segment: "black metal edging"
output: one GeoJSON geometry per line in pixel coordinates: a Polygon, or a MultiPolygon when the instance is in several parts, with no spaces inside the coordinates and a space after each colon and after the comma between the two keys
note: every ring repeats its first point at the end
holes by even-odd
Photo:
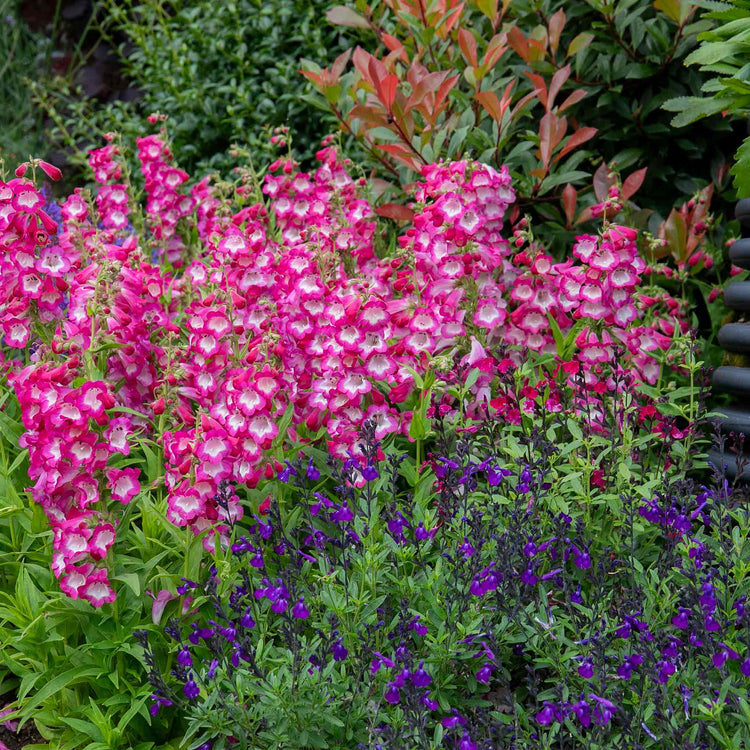
{"type": "MultiPolygon", "coordinates": [[[[720,366],[714,371],[712,384],[714,390],[734,396],[732,405],[715,410],[724,415],[719,420],[720,429],[725,434],[730,432],[745,435],[744,455],[748,462],[740,478],[744,482],[750,483],[750,391],[750,367],[720,366]]],[[[721,346],[728,351],[746,355],[750,354],[750,322],[727,323],[719,330],[718,339],[721,346]]],[[[724,298],[727,307],[742,314],[750,312],[750,281],[729,283],[725,289],[724,298]]],[[[725,468],[726,477],[733,480],[737,473],[737,455],[712,449],[708,451],[708,461],[720,468],[725,468]]],[[[729,251],[729,257],[733,265],[750,270],[750,238],[742,238],[733,243],[729,251]]],[[[736,206],[735,215],[745,231],[750,229],[750,199],[742,199],[736,206]]]]}

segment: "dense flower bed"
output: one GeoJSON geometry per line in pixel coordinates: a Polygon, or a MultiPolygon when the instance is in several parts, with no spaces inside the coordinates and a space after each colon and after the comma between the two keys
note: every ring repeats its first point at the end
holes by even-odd
{"type": "Polygon", "coordinates": [[[362,190],[329,142],[320,150],[315,173],[299,172],[292,158],[277,159],[263,179],[241,169],[237,185],[188,182],[161,135],[138,140],[145,190],[139,196],[113,141],[90,155],[97,186],[52,203],[28,176],[59,176],[52,166],[33,160],[0,185],[0,317],[3,371],[17,399],[34,498],[53,529],[51,568],[64,594],[101,608],[118,605],[114,583],[125,579],[112,552],[135,507],[151,505],[204,546],[204,574],[149,594],[155,627],[170,607],[167,635],[178,644],[168,657],[152,628],[135,632],[148,666],[152,717],[180,708],[192,747],[460,747],[566,747],[568,739],[592,747],[709,747],[717,736],[730,743],[750,726],[743,697],[750,670],[747,599],[748,516],[718,472],[712,488],[688,479],[704,407],[698,347],[688,338],[685,303],[642,283],[648,267],[637,251],[635,230],[606,220],[614,195],[594,210],[604,218],[600,235],[579,235],[563,263],[545,253],[524,221],[506,239],[502,222],[515,197],[508,172],[470,161],[426,165],[399,214],[400,232],[389,240],[362,190]],[[663,387],[673,374],[689,380],[689,388],[663,387]]]}
{"type": "Polygon", "coordinates": [[[471,387],[470,417],[488,406],[493,375],[486,371],[487,349],[503,341],[543,352],[558,352],[556,338],[573,335],[577,353],[564,367],[572,380],[580,366],[586,378],[577,398],[597,410],[597,391],[614,388],[612,378],[601,382],[598,376],[616,344],[625,345],[628,379],[655,383],[661,367],[651,352],[668,347],[680,303],[665,296],[667,315],[660,315],[636,293],[644,263],[638,256],[633,229],[606,224],[601,236],[579,236],[568,261],[555,265],[549,255],[526,253],[522,234],[511,244],[501,236],[503,216],[514,196],[507,171],[469,162],[429,165],[415,188],[410,222],[390,254],[376,255],[374,215],[330,145],[319,152],[320,168],[312,175],[298,173],[292,160],[277,160],[262,186],[269,208],[249,180],[237,190],[234,205],[203,181],[187,189],[188,175],[173,165],[168,145],[156,135],[138,141],[146,192],[145,216],[136,211],[113,144],[92,153],[91,164],[99,184],[95,199],[78,189],[61,204],[59,224],[47,214],[43,195],[23,176],[2,184],[2,326],[5,344],[22,357],[5,360],[23,412],[34,499],[44,507],[56,532],[53,569],[66,593],[100,605],[115,598],[103,563],[116,535],[117,514],[109,500],[126,505],[141,491],[141,470],[127,462],[133,439],[156,440],[164,451],[169,520],[204,534],[209,549],[217,532],[226,541],[227,523],[244,512],[234,498],[223,511],[214,500],[221,480],[252,486],[273,473],[270,450],[288,436],[326,435],[331,450],[341,457],[356,446],[356,431],[366,417],[376,420],[379,439],[393,431],[422,439],[427,405],[423,378],[457,351],[480,370],[471,387]],[[145,224],[147,244],[131,226],[130,219],[145,224]],[[420,390],[418,409],[399,406],[420,390]]]}

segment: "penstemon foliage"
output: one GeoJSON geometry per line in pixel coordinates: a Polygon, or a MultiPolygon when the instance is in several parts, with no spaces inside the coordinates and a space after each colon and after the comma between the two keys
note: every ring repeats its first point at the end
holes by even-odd
{"type": "Polygon", "coordinates": [[[510,243],[500,235],[504,213],[515,197],[507,170],[467,161],[426,166],[409,208],[411,223],[392,248],[378,247],[375,216],[329,144],[319,152],[320,168],[313,174],[298,173],[291,158],[278,159],[261,183],[247,171],[236,185],[211,185],[205,179],[189,188],[163,137],[147,136],[137,142],[145,185],[145,207],[138,203],[115,142],[91,153],[91,166],[100,185],[95,194],[78,189],[60,205],[49,205],[25,175],[28,168],[59,176],[45,162],[20,166],[13,179],[0,185],[3,275],[0,321],[7,376],[20,404],[34,500],[44,508],[54,531],[53,571],[66,594],[101,606],[116,599],[108,574],[109,551],[134,499],[149,489],[166,488],[168,521],[200,535],[207,551],[227,542],[229,525],[243,516],[245,506],[234,498],[223,508],[214,499],[222,480],[252,489],[271,476],[291,441],[325,440],[335,456],[357,449],[357,430],[365,418],[376,420],[379,439],[392,430],[416,442],[417,458],[430,431],[429,398],[442,387],[440,362],[457,354],[479,370],[468,387],[467,416],[475,418],[492,393],[493,375],[481,369],[489,348],[502,341],[574,360],[584,375],[578,386],[584,408],[612,350],[622,345],[627,380],[604,379],[606,389],[629,388],[635,382],[658,383],[672,335],[689,327],[677,300],[666,314],[644,300],[638,284],[646,263],[638,256],[635,230],[606,223],[600,235],[580,235],[567,262],[557,264],[522,232],[510,243]]]}
{"type": "MultiPolygon", "coordinates": [[[[748,505],[717,473],[710,488],[687,478],[695,426],[703,419],[707,383],[690,342],[684,340],[686,361],[698,380],[695,393],[671,400],[691,417],[687,430],[677,430],[674,417],[660,415],[644,393],[614,394],[604,433],[594,412],[578,413],[565,362],[546,378],[542,360],[532,357],[517,368],[502,347],[487,363],[507,387],[477,424],[447,417],[447,394],[432,399],[436,438],[425,465],[416,468],[389,438],[377,440],[375,421],[363,423],[357,457],[299,455],[279,472],[268,501],[248,523],[233,525],[231,548],[216,558],[202,581],[185,580],[180,591],[196,595],[201,615],[171,620],[165,631],[173,640],[170,677],[163,672],[145,630],[134,633],[144,649],[155,714],[178,707],[189,719],[189,747],[212,750],[229,747],[434,748],[487,749],[500,747],[683,748],[736,747],[750,729],[747,579],[750,550],[748,505]]],[[[471,370],[458,362],[446,376],[458,392],[466,392],[471,370]]],[[[216,500],[226,507],[235,489],[223,483],[216,500]]]]}

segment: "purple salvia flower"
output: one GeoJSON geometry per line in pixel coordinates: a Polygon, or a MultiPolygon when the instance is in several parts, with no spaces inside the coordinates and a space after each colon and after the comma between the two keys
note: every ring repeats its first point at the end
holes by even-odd
{"type": "Polygon", "coordinates": [[[272,611],[278,614],[285,612],[288,607],[288,600],[282,597],[277,599],[272,603],[271,608],[272,611]]]}
{"type": "Polygon", "coordinates": [[[361,471],[363,478],[367,481],[373,481],[377,479],[380,475],[377,469],[372,463],[368,463],[361,471]]]}
{"type": "Polygon", "coordinates": [[[338,662],[346,659],[348,655],[348,651],[343,645],[342,639],[338,639],[337,643],[334,643],[331,649],[333,655],[334,661],[338,662]]]}
{"type": "Polygon", "coordinates": [[[479,669],[475,675],[477,682],[488,685],[490,681],[492,674],[492,666],[489,662],[485,662],[482,668],[479,669]]]}
{"type": "Polygon", "coordinates": [[[190,652],[187,647],[183,647],[183,648],[179,650],[177,657],[177,663],[183,666],[187,667],[192,666],[193,661],[190,652]]]}
{"type": "Polygon", "coordinates": [[[583,727],[588,728],[591,724],[591,708],[588,702],[582,697],[577,703],[572,706],[572,710],[583,727]]]}
{"type": "Polygon", "coordinates": [[[420,660],[418,669],[411,675],[411,679],[414,686],[419,688],[426,687],[431,683],[431,676],[423,669],[424,660],[420,660]]]}
{"type": "Polygon", "coordinates": [[[556,719],[553,705],[545,702],[542,709],[536,714],[536,719],[537,723],[543,726],[549,725],[556,719]]]}
{"type": "Polygon", "coordinates": [[[386,701],[394,705],[399,703],[400,699],[400,692],[397,686],[392,682],[387,683],[387,688],[384,697],[386,701]]]}
{"type": "Polygon", "coordinates": [[[425,691],[424,695],[422,696],[421,701],[428,709],[432,711],[436,711],[439,707],[437,701],[433,700],[434,699],[429,698],[429,691],[425,691]]]}
{"type": "Polygon", "coordinates": [[[313,459],[310,457],[309,461],[306,474],[308,480],[313,481],[317,481],[321,475],[319,470],[314,466],[313,459]]]}
{"type": "Polygon", "coordinates": [[[198,697],[200,693],[199,687],[198,687],[196,682],[191,678],[185,684],[183,690],[185,695],[188,700],[192,700],[198,697]]]}
{"type": "Polygon", "coordinates": [[[688,627],[689,621],[690,610],[684,607],[680,607],[676,616],[672,618],[672,622],[673,626],[681,629],[685,629],[688,627]]]}
{"type": "Polygon", "coordinates": [[[294,606],[292,610],[292,615],[297,619],[307,619],[309,616],[309,611],[304,603],[304,596],[301,596],[297,603],[294,606]]]}

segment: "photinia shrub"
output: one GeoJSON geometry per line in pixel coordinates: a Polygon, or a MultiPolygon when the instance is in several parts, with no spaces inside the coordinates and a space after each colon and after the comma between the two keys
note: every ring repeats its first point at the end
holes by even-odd
{"type": "Polygon", "coordinates": [[[666,216],[678,198],[675,189],[690,193],[706,185],[710,173],[722,192],[727,186],[726,174],[737,139],[728,121],[718,117],[675,135],[659,105],[671,96],[697,92],[706,78],[681,64],[697,43],[696,36],[713,26],[708,18],[696,19],[697,4],[652,3],[641,0],[617,4],[574,2],[423,2],[419,0],[358,0],[328,11],[329,21],[373,40],[344,54],[326,69],[306,60],[303,72],[321,93],[315,101],[321,109],[335,113],[344,131],[355,136],[370,155],[368,162],[380,176],[405,186],[426,162],[465,155],[496,166],[507,164],[515,181],[520,211],[529,211],[555,239],[555,252],[560,252],[574,224],[561,203],[565,185],[591,187],[590,176],[600,160],[637,171],[658,163],[648,174],[642,195],[645,206],[666,216]],[[346,70],[350,58],[355,70],[346,70]]]}

